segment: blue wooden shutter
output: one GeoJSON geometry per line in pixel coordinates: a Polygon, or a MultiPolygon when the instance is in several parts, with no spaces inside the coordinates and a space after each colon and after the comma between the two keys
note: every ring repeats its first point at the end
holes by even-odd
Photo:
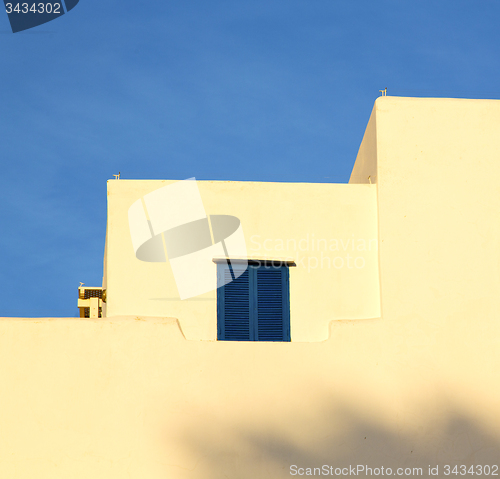
{"type": "Polygon", "coordinates": [[[256,285],[257,289],[257,335],[256,340],[263,341],[290,341],[289,301],[288,268],[283,266],[278,268],[266,266],[262,266],[254,270],[257,277],[256,285]]]}
{"type": "Polygon", "coordinates": [[[278,267],[265,265],[249,266],[242,275],[233,280],[232,269],[227,264],[218,264],[218,284],[217,297],[218,340],[247,341],[290,341],[289,281],[289,274],[288,267],[284,266],[278,267]]]}
{"type": "Polygon", "coordinates": [[[225,265],[218,267],[219,280],[219,284],[226,284],[218,288],[217,294],[218,310],[218,340],[246,341],[252,340],[251,336],[250,313],[251,312],[249,283],[250,277],[248,269],[237,278],[233,280],[230,268],[225,265]]]}

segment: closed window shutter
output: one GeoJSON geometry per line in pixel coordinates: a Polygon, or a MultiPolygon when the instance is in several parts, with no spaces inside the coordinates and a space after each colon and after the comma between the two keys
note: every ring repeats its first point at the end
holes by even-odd
{"type": "Polygon", "coordinates": [[[248,269],[236,279],[232,280],[231,271],[226,265],[220,269],[219,274],[223,275],[223,283],[218,284],[226,284],[218,289],[218,335],[219,339],[238,341],[247,341],[251,340],[250,320],[250,296],[249,281],[250,277],[248,269]]]}
{"type": "Polygon", "coordinates": [[[226,265],[219,265],[218,274],[219,287],[217,292],[218,340],[247,341],[290,341],[289,290],[289,274],[288,267],[249,266],[242,275],[233,280],[230,268],[226,265]]]}
{"type": "Polygon", "coordinates": [[[286,314],[287,306],[287,298],[284,297],[288,289],[285,286],[285,277],[288,272],[287,268],[282,267],[278,269],[261,267],[256,269],[257,279],[257,313],[258,317],[257,322],[258,340],[263,341],[288,341],[286,314]]]}

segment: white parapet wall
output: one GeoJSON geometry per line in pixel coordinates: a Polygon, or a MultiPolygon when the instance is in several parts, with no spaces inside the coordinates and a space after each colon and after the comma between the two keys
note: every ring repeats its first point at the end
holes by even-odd
{"type": "MultiPolygon", "coordinates": [[[[329,322],[333,320],[350,320],[380,318],[380,303],[378,255],[377,208],[376,185],[370,185],[238,182],[199,181],[197,184],[207,215],[230,215],[240,220],[248,257],[260,259],[291,258],[296,266],[290,268],[290,308],[292,341],[319,341],[327,339],[329,322]]],[[[107,294],[106,313],[108,317],[127,314],[177,317],[187,338],[211,340],[216,339],[217,314],[216,295],[216,267],[214,262],[212,274],[213,290],[181,301],[170,262],[144,262],[136,257],[130,230],[129,209],[135,204],[142,208],[141,199],[175,181],[111,180],[108,184],[108,215],[105,276],[107,294]]],[[[181,209],[182,203],[167,204],[164,208],[181,209]]],[[[196,281],[197,271],[194,267],[191,280],[196,281]]]]}

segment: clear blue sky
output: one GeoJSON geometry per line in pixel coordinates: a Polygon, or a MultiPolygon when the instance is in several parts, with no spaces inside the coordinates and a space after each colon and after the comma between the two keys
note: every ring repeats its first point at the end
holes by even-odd
{"type": "Polygon", "coordinates": [[[6,14],[0,11],[0,246],[0,316],[76,316],[78,282],[100,286],[106,222],[106,181],[121,170],[122,178],[183,179],[194,176],[198,179],[310,182],[347,182],[378,90],[387,87],[389,95],[482,98],[500,98],[500,3],[496,1],[407,1],[267,0],[263,1],[175,0],[138,1],[124,0],[82,0],[69,14],[28,31],[12,35],[6,14]]]}

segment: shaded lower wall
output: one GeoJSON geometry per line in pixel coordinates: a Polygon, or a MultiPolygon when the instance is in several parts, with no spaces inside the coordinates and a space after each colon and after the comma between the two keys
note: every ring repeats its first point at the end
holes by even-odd
{"type": "Polygon", "coordinates": [[[454,337],[445,324],[431,318],[417,324],[410,316],[388,324],[381,320],[332,322],[329,341],[321,343],[248,343],[185,341],[175,319],[126,317],[101,320],[57,319],[0,319],[0,478],[121,478],[290,478],[290,467],[345,467],[361,465],[376,468],[422,468],[422,477],[428,477],[428,467],[439,465],[442,478],[445,464],[471,465],[498,464],[500,448],[498,369],[500,361],[493,334],[498,328],[486,322],[480,330],[464,323],[454,325],[454,337]]]}

